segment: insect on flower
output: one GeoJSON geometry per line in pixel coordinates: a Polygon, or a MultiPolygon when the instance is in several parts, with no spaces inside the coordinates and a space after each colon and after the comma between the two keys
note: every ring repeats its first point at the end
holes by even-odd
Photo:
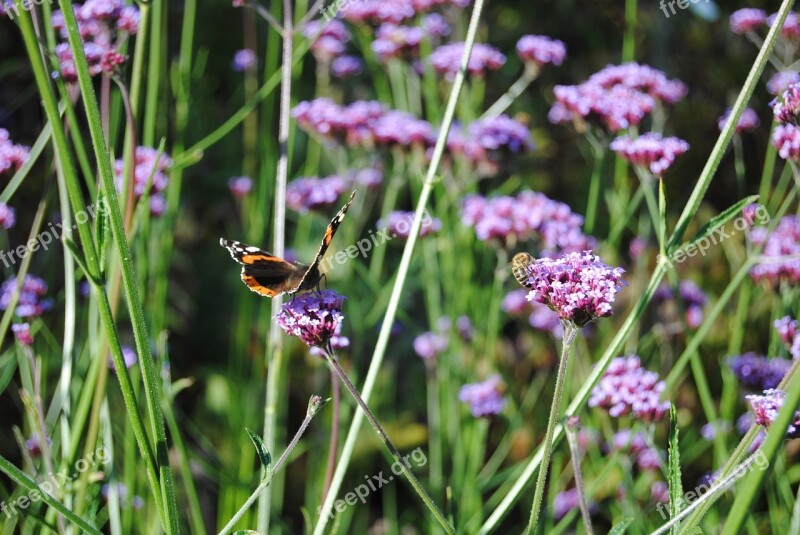
{"type": "Polygon", "coordinates": [[[530,276],[528,268],[533,264],[535,260],[532,255],[522,252],[514,255],[510,264],[513,273],[515,278],[520,285],[527,288],[532,288],[532,285],[530,281],[530,276]]]}

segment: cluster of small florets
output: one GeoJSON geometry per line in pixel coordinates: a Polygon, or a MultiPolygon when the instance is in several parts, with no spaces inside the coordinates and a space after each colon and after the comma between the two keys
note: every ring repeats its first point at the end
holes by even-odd
{"type": "Polygon", "coordinates": [[[311,46],[311,51],[317,61],[328,63],[336,57],[342,55],[345,51],[350,38],[350,34],[344,23],[335,19],[330,21],[318,20],[314,20],[307,23],[303,30],[303,34],[308,38],[312,38],[316,37],[311,46]]]}
{"type": "MultiPolygon", "coordinates": [[[[497,49],[489,45],[477,43],[473,45],[467,67],[468,73],[473,76],[483,76],[490,72],[500,69],[506,63],[506,56],[497,49]]],[[[440,46],[431,53],[429,61],[435,71],[448,79],[452,79],[460,69],[461,59],[464,49],[464,42],[459,42],[440,46]]]]}
{"type": "Polygon", "coordinates": [[[495,243],[501,246],[512,245],[519,242],[534,240],[540,245],[542,255],[553,255],[565,252],[574,252],[586,250],[594,247],[594,240],[582,233],[583,217],[572,212],[568,205],[550,199],[541,193],[522,191],[516,197],[504,196],[488,198],[478,195],[469,195],[462,200],[461,217],[463,225],[474,227],[477,237],[481,240],[495,243]]]}
{"type": "MultiPolygon", "coordinates": [[[[776,419],[783,405],[786,395],[785,391],[773,389],[768,389],[763,391],[763,395],[748,395],[746,398],[750,404],[753,414],[755,423],[756,423],[768,429],[776,419]]],[[[792,422],[787,429],[787,436],[793,438],[800,436],[800,411],[797,411],[792,422]]]]}
{"type": "Polygon", "coordinates": [[[794,359],[800,358],[800,332],[798,329],[798,321],[788,316],[782,318],[775,321],[774,326],[782,342],[786,347],[794,359]]]}
{"type": "Polygon", "coordinates": [[[533,65],[537,70],[546,64],[561,65],[566,56],[566,49],[565,45],[562,41],[545,36],[533,35],[525,35],[517,42],[516,47],[518,56],[527,64],[533,65]]]}
{"type": "Polygon", "coordinates": [[[254,50],[248,48],[237,50],[235,53],[232,62],[232,66],[233,70],[240,72],[251,69],[256,66],[258,59],[254,50]]]}
{"type": "MultiPolygon", "coordinates": [[[[377,223],[377,228],[386,229],[393,238],[409,239],[411,226],[415,212],[405,211],[392,211],[384,218],[380,219],[377,223]]],[[[441,229],[442,225],[441,221],[437,218],[433,218],[426,214],[427,217],[423,218],[419,233],[420,238],[436,233],[441,229]]]]}
{"type": "MultiPolygon", "coordinates": [[[[39,317],[45,312],[52,308],[52,300],[45,298],[48,288],[47,283],[42,279],[33,275],[26,275],[23,281],[15,312],[20,317],[26,319],[39,317]]],[[[0,310],[6,310],[11,303],[17,287],[17,282],[15,277],[11,277],[4,282],[0,288],[0,310]]]]}
{"type": "Polygon", "coordinates": [[[659,380],[658,374],[642,368],[640,358],[635,355],[613,359],[603,377],[593,390],[589,402],[590,407],[600,407],[606,409],[611,417],[621,417],[629,414],[635,419],[649,422],[659,420],[669,409],[669,402],[659,400],[666,384],[659,380]]]}
{"type": "Polygon", "coordinates": [[[405,60],[413,60],[418,58],[420,43],[426,39],[433,41],[440,39],[450,33],[450,27],[445,18],[436,12],[423,17],[419,26],[409,26],[386,23],[377,28],[374,41],[371,43],[371,47],[380,61],[385,62],[392,58],[397,58],[405,60]]]}
{"type": "Polygon", "coordinates": [[[427,12],[439,6],[452,5],[456,7],[463,8],[469,4],[469,0],[362,0],[357,2],[347,2],[341,7],[341,12],[345,19],[354,23],[372,23],[377,24],[388,23],[399,24],[414,17],[418,14],[427,12]]]}
{"type": "Polygon", "coordinates": [[[14,171],[18,170],[28,159],[29,155],[29,148],[25,146],[13,143],[10,139],[9,133],[6,129],[0,128],[0,174],[13,170],[14,171]]]}
{"type": "Polygon", "coordinates": [[[479,176],[484,177],[495,176],[502,169],[509,167],[512,160],[511,156],[528,152],[536,148],[530,139],[530,131],[526,125],[505,115],[476,120],[470,124],[466,134],[460,125],[454,125],[449,132],[446,146],[449,153],[455,156],[460,156],[468,160],[479,176]]]}
{"type": "MultiPolygon", "coordinates": [[[[151,215],[160,216],[166,211],[166,202],[163,193],[169,182],[167,174],[169,169],[172,165],[172,160],[168,155],[153,148],[141,146],[136,148],[133,166],[134,179],[133,190],[134,194],[137,199],[149,192],[151,215]]],[[[128,179],[125,170],[125,162],[122,158],[115,161],[115,179],[118,192],[124,191],[123,185],[128,179]]]]}
{"type": "MultiPolygon", "coordinates": [[[[703,308],[707,301],[707,297],[697,284],[690,280],[684,280],[680,282],[678,292],[680,297],[681,303],[685,310],[685,320],[687,325],[691,328],[695,328],[699,327],[703,320],[703,308]]],[[[654,294],[654,300],[664,302],[673,300],[673,289],[669,286],[665,284],[658,288],[654,294]]]]}
{"type": "Polygon", "coordinates": [[[661,466],[662,456],[660,452],[649,445],[644,434],[640,432],[634,432],[629,429],[625,429],[618,432],[613,436],[611,444],[614,450],[623,451],[628,453],[636,458],[637,465],[640,470],[659,470],[661,466]]]}
{"type": "Polygon", "coordinates": [[[792,84],[782,93],[780,97],[775,99],[772,103],[773,114],[776,121],[783,124],[791,124],[796,125],[800,111],[800,84],[792,84]]]}
{"type": "Polygon", "coordinates": [[[580,253],[568,253],[556,259],[545,258],[537,259],[526,268],[530,291],[527,298],[545,305],[555,312],[561,321],[581,328],[595,319],[612,315],[615,298],[623,284],[622,277],[624,270],[618,267],[614,268],[607,265],[597,256],[588,251],[580,253]]]}
{"type": "Polygon", "coordinates": [[[673,105],[686,95],[686,86],[678,80],[668,80],[664,73],[653,68],[635,63],[629,63],[618,66],[609,66],[591,76],[586,82],[572,86],[555,86],[554,91],[557,101],[549,112],[549,120],[554,123],[573,122],[580,122],[593,118],[599,120],[602,125],[611,132],[616,132],[639,124],[644,117],[660,102],[673,105]]]}
{"type": "Polygon", "coordinates": [[[731,29],[735,34],[743,34],[753,32],[766,25],[767,19],[766,13],[762,9],[749,8],[745,8],[736,11],[730,16],[729,21],[731,29]]]}
{"type": "Polygon", "coordinates": [[[339,78],[346,78],[363,73],[364,63],[359,57],[352,55],[342,55],[332,60],[330,68],[332,76],[339,78]]]}
{"type": "Polygon", "coordinates": [[[785,216],[778,224],[774,231],[768,235],[766,227],[754,227],[751,232],[750,237],[754,244],[765,243],[762,255],[764,261],[753,267],[749,273],[755,282],[765,282],[776,285],[781,281],[785,281],[791,284],[797,284],[800,280],[800,219],[796,216],[785,216]]]}
{"type": "Polygon", "coordinates": [[[610,148],[615,152],[633,164],[644,168],[654,175],[660,177],[667,171],[677,157],[689,150],[689,143],[677,137],[663,137],[657,133],[645,133],[633,139],[629,135],[617,138],[611,142],[610,148]]]}
{"type": "Polygon", "coordinates": [[[505,390],[505,384],[499,375],[495,374],[481,382],[463,385],[459,392],[459,400],[469,404],[472,415],[477,418],[482,417],[489,417],[500,413],[505,403],[503,395],[505,390]]]}
{"type": "Polygon", "coordinates": [[[344,317],[341,311],[345,297],[331,290],[323,290],[319,292],[309,292],[298,295],[283,305],[280,312],[275,316],[278,325],[289,335],[298,337],[308,346],[326,349],[330,341],[340,330],[340,325],[344,317]]]}
{"type": "MultiPolygon", "coordinates": [[[[735,133],[738,134],[745,131],[751,131],[758,127],[760,122],[757,114],[752,108],[746,108],[743,110],[735,129],[735,133]]],[[[726,125],[730,116],[732,110],[729,107],[722,116],[718,120],[718,127],[721,132],[726,125]]]]}
{"type": "Polygon", "coordinates": [[[781,158],[796,160],[800,157],[800,129],[798,125],[798,115],[800,115],[800,83],[793,83],[781,95],[772,102],[772,109],[775,120],[782,123],[773,130],[772,142],[781,158]]]}
{"type": "MultiPolygon", "coordinates": [[[[92,76],[102,73],[112,74],[120,64],[125,63],[125,56],[118,52],[118,48],[128,36],[137,33],[140,15],[138,8],[132,5],[125,5],[122,0],[89,0],[83,4],[74,4],[73,8],[83,42],[90,73],[92,76]]],[[[64,80],[71,82],[77,81],[77,73],[71,48],[68,43],[64,42],[56,46],[56,56],[59,61],[59,71],[64,80]]],[[[67,29],[62,11],[54,11],[51,20],[54,28],[63,40],[67,41],[67,29]]]]}
{"type": "Polygon", "coordinates": [[[522,288],[518,288],[508,293],[504,298],[501,304],[503,311],[512,316],[527,316],[529,324],[535,329],[551,333],[553,337],[560,339],[563,335],[563,326],[557,315],[549,308],[545,305],[534,301],[530,301],[526,298],[528,291],[522,288]]]}
{"type": "Polygon", "coordinates": [[[800,83],[800,73],[793,71],[782,71],[773,75],[767,83],[767,89],[770,94],[777,96],[781,94],[794,84],[800,83]]]}
{"type": "Polygon", "coordinates": [[[792,362],[787,359],[766,357],[752,352],[729,358],[728,363],[732,371],[742,384],[754,390],[760,391],[777,387],[788,371],[791,366],[792,362]]]}
{"type": "Polygon", "coordinates": [[[296,179],[288,184],[286,194],[286,203],[289,208],[302,213],[329,208],[338,202],[342,194],[356,186],[373,188],[381,183],[382,175],[380,170],[373,168],[367,168],[359,170],[351,170],[341,175],[333,175],[321,178],[315,177],[305,177],[296,179]]]}

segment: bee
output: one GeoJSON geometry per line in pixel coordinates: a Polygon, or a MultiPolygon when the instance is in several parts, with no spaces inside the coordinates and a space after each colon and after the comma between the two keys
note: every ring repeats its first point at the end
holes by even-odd
{"type": "Polygon", "coordinates": [[[524,252],[516,253],[511,261],[510,265],[515,278],[520,285],[527,288],[533,288],[529,280],[529,273],[528,268],[533,264],[535,260],[532,255],[524,252]]]}

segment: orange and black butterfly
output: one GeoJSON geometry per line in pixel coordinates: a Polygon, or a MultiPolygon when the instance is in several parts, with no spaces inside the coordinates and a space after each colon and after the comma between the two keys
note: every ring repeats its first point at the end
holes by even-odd
{"type": "Polygon", "coordinates": [[[312,264],[308,265],[297,263],[292,263],[255,247],[246,245],[234,240],[220,239],[220,244],[228,250],[232,258],[242,265],[241,279],[251,290],[263,296],[274,297],[285,293],[289,294],[312,289],[318,287],[321,277],[321,273],[319,267],[323,257],[357,192],[353,191],[347,202],[333,218],[327,228],[316,256],[312,264]]]}

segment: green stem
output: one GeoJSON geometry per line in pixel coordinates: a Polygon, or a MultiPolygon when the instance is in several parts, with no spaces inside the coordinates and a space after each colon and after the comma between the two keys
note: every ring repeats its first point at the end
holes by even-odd
{"type": "Polygon", "coordinates": [[[572,344],[578,332],[577,326],[572,323],[563,322],[562,350],[558,368],[553,399],[543,446],[544,450],[536,486],[530,518],[525,534],[535,533],[539,517],[553,446],[553,437],[560,410],[566,378],[567,365],[572,344]]]}
{"type": "Polygon", "coordinates": [[[326,351],[326,359],[359,406],[386,448],[390,451],[396,466],[400,465],[404,475],[446,533],[455,535],[455,532],[416,477],[404,461],[400,453],[391,441],[387,434],[345,373],[334,354],[326,351]]]}
{"type": "MultiPolygon", "coordinates": [[[[362,391],[363,401],[368,403],[384,358],[391,330],[399,305],[401,294],[408,275],[411,259],[421,226],[423,216],[445,148],[448,134],[452,124],[459,95],[463,86],[468,63],[477,32],[479,22],[485,0],[476,0],[474,5],[460,66],[452,87],[439,133],[413,219],[409,237],[405,245],[384,318],[362,391]]],[[[339,461],[330,491],[321,508],[317,525],[314,530],[314,535],[323,535],[334,500],[341,485],[355,446],[363,419],[362,412],[355,412],[339,461]]]]}

